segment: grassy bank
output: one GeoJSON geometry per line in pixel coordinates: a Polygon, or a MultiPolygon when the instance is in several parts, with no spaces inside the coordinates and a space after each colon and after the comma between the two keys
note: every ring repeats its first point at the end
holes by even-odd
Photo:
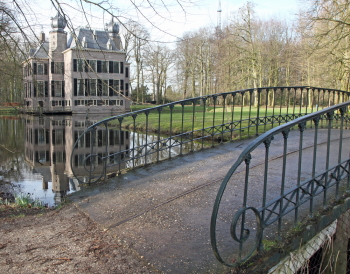
{"type": "Polygon", "coordinates": [[[7,107],[1,106],[0,109],[0,114],[3,115],[15,115],[19,113],[19,110],[17,108],[13,107],[7,107]]]}

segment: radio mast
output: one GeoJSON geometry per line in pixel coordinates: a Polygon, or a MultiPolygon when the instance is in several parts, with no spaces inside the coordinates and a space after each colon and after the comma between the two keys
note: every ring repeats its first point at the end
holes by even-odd
{"type": "Polygon", "coordinates": [[[219,0],[219,3],[217,13],[217,27],[220,31],[221,29],[221,11],[222,13],[221,6],[221,0],[219,0]]]}

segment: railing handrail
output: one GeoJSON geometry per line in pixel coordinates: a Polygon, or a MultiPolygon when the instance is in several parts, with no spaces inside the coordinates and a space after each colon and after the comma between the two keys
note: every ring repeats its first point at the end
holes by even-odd
{"type": "MultiPolygon", "coordinates": [[[[350,93],[335,89],[318,88],[309,86],[296,86],[282,87],[267,87],[243,89],[235,91],[201,96],[168,103],[162,105],[121,114],[104,119],[89,126],[78,138],[75,142],[74,148],[71,154],[72,156],[76,146],[83,137],[88,134],[93,134],[93,130],[103,125],[107,131],[109,121],[117,121],[119,124],[119,130],[122,131],[122,123],[125,123],[125,118],[129,117],[133,119],[133,125],[130,126],[135,130],[135,122],[141,114],[146,114],[146,119],[148,124],[148,116],[151,112],[159,114],[159,123],[162,110],[168,108],[172,116],[174,105],[182,105],[182,129],[178,127],[176,132],[172,132],[172,123],[170,126],[170,135],[164,138],[160,136],[162,126],[158,125],[154,131],[158,136],[158,140],[139,145],[137,148],[127,149],[118,154],[127,153],[132,165],[132,167],[139,164],[141,156],[146,165],[151,159],[147,156],[156,153],[158,162],[160,153],[165,148],[169,150],[169,158],[171,158],[172,153],[170,152],[175,146],[179,146],[180,150],[179,155],[183,154],[182,147],[190,143],[191,145],[190,151],[193,151],[194,141],[201,140],[201,148],[204,148],[204,140],[211,140],[211,146],[214,146],[214,140],[219,139],[231,140],[242,137],[242,132],[247,129],[247,133],[248,137],[252,135],[251,128],[255,129],[255,135],[259,135],[261,127],[263,125],[266,132],[266,125],[270,124],[272,127],[301,116],[313,110],[314,106],[321,105],[322,108],[329,106],[330,102],[338,100],[344,100],[344,95],[349,99],[350,93]],[[192,129],[184,129],[184,113],[188,113],[188,109],[184,112],[184,106],[188,104],[193,107],[192,120],[192,129]],[[203,119],[202,128],[200,129],[194,128],[194,118],[199,110],[203,119]],[[206,112],[206,107],[213,107],[213,121],[208,120],[206,112]],[[257,111],[253,116],[252,111],[256,103],[252,101],[258,99],[257,111]],[[244,117],[242,115],[246,107],[249,107],[249,115],[244,117]],[[230,111],[216,112],[216,109],[224,107],[230,111]],[[308,105],[309,95],[312,95],[313,104],[308,105]],[[287,112],[282,113],[282,107],[286,108],[287,112]],[[205,126],[205,121],[209,122],[209,126],[205,126]],[[268,115],[268,109],[273,112],[268,115]],[[222,122],[218,121],[222,116],[222,122]],[[273,99],[269,98],[272,93],[273,99]],[[176,141],[177,137],[181,141],[176,141]],[[175,139],[176,144],[172,143],[175,139]],[[234,135],[233,132],[239,133],[234,135]]],[[[73,157],[71,157],[71,165],[73,175],[80,180],[75,174],[73,167],[73,157]]],[[[108,155],[100,157],[100,161],[108,161],[108,155]]],[[[106,173],[97,178],[105,178],[106,173]]],[[[148,125],[147,123],[146,130],[146,139],[147,137],[148,125]]],[[[95,182],[97,179],[91,180],[87,182],[95,182]]],[[[84,166],[86,161],[89,157],[85,157],[84,166]]],[[[88,171],[89,177],[93,174],[88,171]]],[[[119,172],[121,167],[119,164],[119,172]]],[[[108,141],[106,137],[106,144],[108,141]]]]}
{"type": "MultiPolygon", "coordinates": [[[[253,251],[257,250],[261,240],[262,234],[262,230],[265,224],[263,224],[264,221],[260,215],[261,212],[267,208],[267,206],[261,207],[257,209],[249,206],[248,204],[244,204],[241,209],[237,210],[235,218],[235,222],[246,210],[252,210],[256,216],[258,225],[257,229],[256,244],[249,255],[240,261],[233,263],[226,262],[221,256],[217,246],[216,235],[218,213],[221,201],[226,188],[230,180],[239,166],[246,160],[250,163],[251,154],[257,147],[265,142],[271,142],[276,134],[287,132],[293,127],[301,125],[319,118],[325,115],[333,115],[335,111],[340,111],[342,117],[344,117],[346,110],[350,105],[350,100],[336,105],[331,106],[295,119],[286,123],[271,129],[257,137],[244,148],[233,165],[232,165],[222,181],[222,182],[217,193],[212,212],[210,227],[211,243],[214,254],[221,263],[227,266],[232,267],[244,262],[253,254],[253,251]]],[[[286,192],[282,195],[274,198],[276,201],[285,197],[286,192]]],[[[334,169],[337,167],[330,167],[330,169],[334,169]]],[[[269,205],[268,200],[265,205],[269,205]]],[[[350,160],[350,158],[344,162],[350,161],[350,160]]],[[[314,177],[320,176],[318,174],[314,177]]],[[[317,147],[317,144],[313,145],[317,147]]],[[[239,239],[235,240],[239,242],[239,239]]],[[[343,162],[338,165],[345,163],[343,162]]]]}
{"type": "Polygon", "coordinates": [[[340,90],[336,89],[326,88],[321,88],[309,86],[280,86],[276,87],[269,87],[251,88],[233,91],[214,94],[205,95],[176,101],[153,107],[121,114],[104,119],[90,126],[87,130],[108,122],[114,120],[122,118],[129,117],[133,115],[137,115],[143,113],[148,112],[169,106],[176,105],[188,102],[215,97],[226,94],[226,95],[233,94],[239,94],[243,92],[256,91],[254,90],[287,89],[315,89],[341,92],[345,94],[350,94],[350,92],[340,90]]]}
{"type": "Polygon", "coordinates": [[[333,110],[338,110],[349,105],[350,105],[350,102],[347,102],[329,107],[306,115],[295,119],[284,124],[271,129],[257,137],[242,151],[240,155],[236,161],[229,170],[226,176],[233,173],[237,168],[244,160],[246,155],[254,150],[258,146],[271,137],[275,135],[293,127],[305,121],[309,121],[324,114],[326,114],[333,110]]]}

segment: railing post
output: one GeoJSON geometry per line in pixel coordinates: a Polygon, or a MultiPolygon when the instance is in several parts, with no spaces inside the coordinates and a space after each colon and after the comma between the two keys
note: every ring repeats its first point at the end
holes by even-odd
{"type": "Polygon", "coordinates": [[[235,95],[237,94],[233,93],[232,94],[232,101],[231,116],[231,129],[230,127],[231,131],[231,142],[233,139],[233,131],[234,129],[233,130],[234,123],[233,125],[234,119],[235,115],[234,117],[235,104],[235,100],[236,96],[235,95]]]}
{"type": "Polygon", "coordinates": [[[293,103],[293,119],[295,119],[296,118],[295,113],[296,103],[297,89],[298,88],[294,88],[294,92],[293,103]]]}
{"type": "Polygon", "coordinates": [[[157,137],[157,161],[158,163],[160,159],[159,158],[159,148],[160,138],[161,118],[162,107],[158,107],[157,109],[158,113],[158,122],[157,137]]]}
{"type": "MultiPolygon", "coordinates": [[[[326,161],[326,165],[325,170],[329,171],[328,170],[329,168],[330,154],[330,149],[331,135],[332,123],[334,116],[334,112],[332,111],[327,113],[328,126],[327,137],[327,142],[326,161]]],[[[329,184],[328,179],[328,171],[325,175],[325,186],[324,195],[323,204],[324,208],[326,206],[327,192],[329,184]]]]}
{"type": "MultiPolygon", "coordinates": [[[[271,136],[264,141],[265,148],[265,152],[264,171],[264,176],[263,191],[262,204],[262,208],[265,208],[266,204],[266,196],[267,188],[268,172],[269,154],[269,150],[271,143],[274,138],[275,137],[271,136]]],[[[265,219],[265,210],[263,210],[261,214],[262,224],[264,227],[265,219]]]]}
{"type": "Polygon", "coordinates": [[[223,100],[223,111],[222,120],[221,133],[222,131],[221,138],[221,143],[225,142],[224,141],[224,137],[225,125],[225,116],[226,104],[226,100],[227,94],[222,94],[223,100]]]}
{"type": "Polygon", "coordinates": [[[287,152],[288,140],[290,129],[285,129],[287,130],[282,131],[284,141],[283,148],[283,154],[282,173],[281,183],[280,198],[279,216],[278,221],[278,235],[280,235],[282,228],[282,221],[283,201],[283,197],[285,188],[286,170],[286,164],[287,152]]]}
{"type": "Polygon", "coordinates": [[[257,110],[256,125],[256,131],[255,135],[258,136],[259,134],[259,124],[260,118],[259,120],[260,116],[260,110],[261,94],[261,90],[259,87],[257,91],[258,101],[257,110]]]}
{"type": "MultiPolygon", "coordinates": [[[[340,122],[340,135],[339,139],[338,158],[338,165],[340,165],[342,160],[342,154],[343,146],[342,148],[343,142],[343,132],[344,120],[344,116],[346,109],[345,107],[341,108],[339,110],[341,116],[340,117],[341,121],[340,122]]],[[[339,167],[336,176],[336,191],[335,198],[338,202],[339,198],[339,192],[340,174],[340,170],[339,167]]]]}
{"type": "MultiPolygon", "coordinates": [[[[247,154],[244,160],[246,165],[245,172],[245,178],[244,195],[242,208],[245,209],[247,208],[247,199],[248,193],[249,177],[250,163],[252,158],[250,153],[248,154],[247,154]]],[[[245,227],[245,222],[246,212],[245,210],[242,214],[242,219],[240,233],[240,239],[244,239],[246,230],[245,227]]],[[[240,251],[239,256],[240,260],[242,257],[243,241],[240,241],[240,245],[239,250],[240,251]]],[[[258,246],[262,245],[260,244],[262,243],[258,243],[258,246]]]]}
{"type": "Polygon", "coordinates": [[[202,137],[201,142],[202,150],[204,146],[204,142],[205,128],[205,124],[206,108],[206,104],[207,98],[205,97],[202,98],[203,102],[203,112],[202,127],[202,135],[203,139],[202,137]]]}
{"type": "MultiPolygon", "coordinates": [[[[90,155],[94,155],[93,151],[94,149],[94,145],[98,145],[96,143],[96,133],[97,129],[98,128],[94,127],[91,132],[92,137],[91,138],[91,143],[92,141],[91,146],[90,155]]],[[[91,182],[93,166],[92,167],[92,162],[90,159],[90,163],[89,178],[89,183],[91,182]]],[[[98,157],[96,160],[98,161],[98,157]]],[[[98,164],[98,163],[99,162],[95,163],[98,164]]]]}
{"type": "Polygon", "coordinates": [[[146,119],[146,127],[145,142],[144,149],[145,147],[145,165],[147,164],[147,160],[148,148],[148,120],[150,111],[148,110],[145,111],[146,119]]]}
{"type": "Polygon", "coordinates": [[[171,158],[172,143],[173,139],[172,138],[173,134],[172,130],[173,132],[173,114],[174,104],[172,104],[169,106],[170,110],[170,130],[169,147],[169,158],[171,158]]]}
{"type": "MultiPolygon", "coordinates": [[[[314,180],[315,176],[316,167],[317,157],[317,151],[318,133],[318,127],[320,118],[319,116],[313,119],[313,121],[315,126],[314,141],[313,156],[312,173],[312,177],[314,180]]],[[[311,193],[309,215],[311,219],[313,216],[313,201],[314,189],[314,185],[315,181],[313,181],[311,185],[311,188],[310,195],[311,193]]]]}
{"type": "Polygon", "coordinates": [[[212,124],[212,147],[214,147],[214,139],[215,127],[216,111],[217,96],[215,95],[211,96],[213,97],[214,106],[214,110],[212,124]]]}
{"type": "Polygon", "coordinates": [[[266,128],[268,119],[267,116],[268,118],[268,107],[269,97],[269,93],[270,89],[265,89],[266,96],[265,105],[265,110],[264,125],[264,132],[266,132],[266,128]]]}
{"type": "Polygon", "coordinates": [[[119,126],[119,152],[120,158],[119,156],[118,170],[118,174],[120,174],[121,168],[122,156],[121,152],[122,150],[122,139],[123,141],[122,133],[123,135],[122,130],[122,125],[123,117],[119,117],[121,118],[118,118],[119,126]]]}
{"type": "MultiPolygon", "coordinates": [[[[102,156],[103,160],[104,180],[106,179],[107,168],[108,154],[108,146],[109,148],[108,143],[109,143],[108,140],[108,123],[104,123],[105,127],[105,134],[104,138],[105,140],[105,155],[102,156]]],[[[102,137],[103,139],[103,136],[102,137]]],[[[103,146],[103,143],[102,144],[103,146]]]]}
{"type": "Polygon", "coordinates": [[[239,130],[240,138],[242,138],[242,122],[243,112],[244,96],[245,92],[243,92],[245,91],[241,92],[241,104],[240,119],[240,126],[239,130]]]}
{"type": "Polygon", "coordinates": [[[282,101],[284,89],[282,88],[278,89],[280,90],[280,108],[279,113],[278,122],[279,126],[281,124],[282,116],[282,101]]]}
{"type": "Polygon", "coordinates": [[[297,223],[298,219],[299,216],[298,216],[300,201],[300,187],[301,177],[302,159],[303,140],[303,133],[306,127],[306,122],[301,122],[303,123],[298,124],[299,132],[300,132],[299,143],[299,147],[298,166],[297,185],[296,200],[295,219],[295,224],[297,223]]]}
{"type": "Polygon", "coordinates": [[[254,89],[250,89],[252,90],[249,90],[249,106],[248,121],[248,127],[247,131],[248,137],[249,139],[250,133],[251,121],[251,111],[252,109],[254,89]]]}
{"type": "Polygon", "coordinates": [[[181,126],[181,136],[180,140],[181,138],[180,151],[180,155],[182,155],[183,147],[183,142],[184,126],[184,102],[181,102],[182,110],[181,126]]]}
{"type": "Polygon", "coordinates": [[[195,117],[195,113],[196,101],[194,100],[192,100],[193,109],[192,110],[192,123],[191,132],[192,130],[191,137],[192,135],[191,140],[191,152],[195,151],[194,150],[194,129],[195,117]]]}
{"type": "Polygon", "coordinates": [[[133,169],[135,166],[135,142],[136,126],[136,120],[135,122],[137,115],[138,114],[134,114],[132,115],[133,121],[133,138],[132,143],[133,141],[133,146],[132,152],[133,154],[132,159],[133,169]]]}

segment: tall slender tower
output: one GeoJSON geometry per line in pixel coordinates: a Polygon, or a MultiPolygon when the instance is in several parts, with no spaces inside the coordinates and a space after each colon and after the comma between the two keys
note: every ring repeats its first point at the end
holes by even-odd
{"type": "Polygon", "coordinates": [[[221,6],[221,0],[219,0],[219,3],[217,13],[218,13],[217,16],[218,16],[217,19],[217,27],[220,31],[221,29],[221,11],[222,13],[221,6]]]}
{"type": "Polygon", "coordinates": [[[63,16],[62,16],[58,13],[55,17],[51,18],[52,23],[51,24],[52,29],[50,32],[50,52],[57,52],[61,54],[62,54],[63,51],[67,49],[67,34],[64,30],[64,27],[65,29],[67,23],[63,16]]]}

